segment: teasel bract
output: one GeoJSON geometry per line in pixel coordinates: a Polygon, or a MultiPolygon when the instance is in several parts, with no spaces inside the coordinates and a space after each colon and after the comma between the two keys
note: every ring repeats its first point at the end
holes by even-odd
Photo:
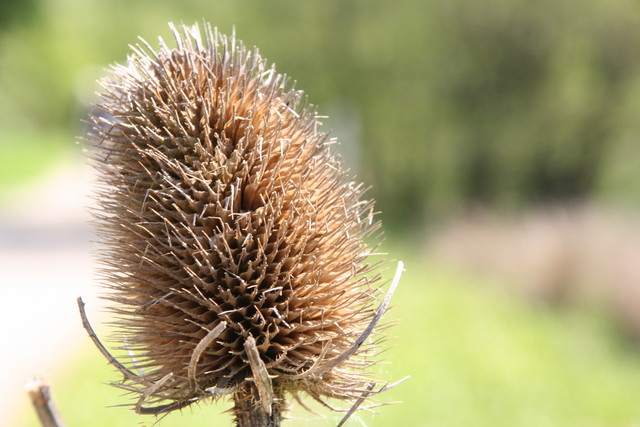
{"type": "Polygon", "coordinates": [[[223,36],[206,24],[200,26],[173,28],[177,47],[169,48],[161,39],[158,51],[144,41],[134,48],[125,65],[114,65],[103,82],[99,100],[91,115],[87,146],[98,173],[97,231],[103,243],[100,258],[109,309],[114,315],[112,340],[130,355],[125,363],[115,359],[98,341],[85,318],[85,325],[105,356],[124,374],[124,381],[114,384],[138,394],[136,412],[159,414],[179,409],[205,398],[233,397],[237,425],[279,425],[286,397],[306,393],[318,400],[334,398],[359,402],[376,392],[368,370],[379,347],[370,342],[382,338],[378,331],[364,343],[388,305],[388,297],[382,302],[377,265],[370,262],[371,242],[380,238],[379,223],[373,220],[372,203],[363,199],[363,185],[352,182],[331,149],[332,141],[320,130],[319,118],[301,92],[292,88],[287,78],[268,65],[255,49],[247,49],[233,37],[223,36]]]}

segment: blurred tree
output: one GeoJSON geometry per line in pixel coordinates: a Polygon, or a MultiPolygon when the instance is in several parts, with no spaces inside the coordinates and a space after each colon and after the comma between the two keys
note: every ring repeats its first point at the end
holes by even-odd
{"type": "MultiPolygon", "coordinates": [[[[418,3],[406,7],[402,16],[394,20],[394,30],[379,29],[383,37],[393,38],[393,60],[383,60],[377,65],[384,70],[366,73],[364,78],[380,76],[377,90],[370,90],[364,104],[364,142],[377,146],[369,160],[369,171],[385,171],[371,175],[386,213],[395,219],[422,218],[426,214],[442,214],[479,203],[496,208],[524,206],[534,203],[593,197],[603,179],[603,173],[611,159],[608,151],[620,141],[620,129],[613,126],[624,107],[621,99],[639,94],[633,90],[640,67],[640,59],[636,53],[640,47],[640,11],[635,3],[622,1],[610,2],[599,1],[549,0],[534,2],[506,0],[458,0],[442,2],[418,3]],[[372,96],[381,101],[383,93],[389,97],[388,102],[374,102],[372,96]],[[396,82],[382,82],[390,75],[396,82]]],[[[384,58],[386,44],[376,41],[378,59],[384,58]]],[[[394,10],[388,9],[380,15],[394,18],[394,10]]],[[[640,155],[640,144],[636,144],[635,155],[640,155]]]]}
{"type": "MultiPolygon", "coordinates": [[[[108,4],[95,0],[0,0],[21,8],[42,3],[40,18],[24,28],[11,28],[0,40],[0,128],[21,124],[35,130],[68,126],[86,115],[78,92],[90,86],[85,82],[107,63],[123,61],[127,46],[140,34],[154,44],[158,31],[169,37],[166,21],[192,22],[205,18],[227,33],[235,26],[238,37],[250,45],[257,45],[267,58],[296,79],[322,114],[332,111],[349,111],[350,132],[361,139],[347,151],[361,154],[358,173],[373,186],[372,193],[387,222],[408,225],[479,203],[496,208],[515,208],[535,203],[613,195],[624,199],[640,193],[640,170],[633,160],[639,158],[640,67],[640,6],[633,0],[483,0],[430,0],[391,2],[380,0],[326,0],[322,2],[219,0],[215,4],[186,0],[179,5],[169,0],[112,1],[108,4]]],[[[341,131],[340,120],[329,118],[326,126],[341,131]]]]}
{"type": "Polygon", "coordinates": [[[39,6],[39,0],[0,0],[0,32],[9,30],[13,24],[20,23],[29,20],[35,16],[39,6]]]}

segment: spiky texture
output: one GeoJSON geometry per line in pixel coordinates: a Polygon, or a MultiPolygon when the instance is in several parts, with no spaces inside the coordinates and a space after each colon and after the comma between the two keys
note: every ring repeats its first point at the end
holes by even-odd
{"type": "Polygon", "coordinates": [[[331,141],[319,129],[318,117],[297,91],[253,50],[204,26],[204,39],[196,26],[174,29],[177,47],[171,50],[163,42],[156,52],[147,43],[134,48],[126,64],[114,66],[102,85],[101,98],[93,114],[89,145],[99,172],[98,229],[104,240],[101,256],[112,311],[117,315],[114,339],[135,356],[126,364],[134,372],[144,372],[134,379],[130,375],[121,386],[142,394],[146,404],[158,404],[156,412],[170,411],[203,398],[234,392],[235,399],[257,404],[261,390],[247,351],[248,340],[254,338],[261,365],[271,380],[274,407],[281,407],[283,393],[303,391],[315,397],[356,398],[370,383],[364,372],[372,346],[366,346],[335,367],[331,363],[354,344],[373,316],[378,276],[371,277],[365,238],[378,228],[371,218],[371,203],[362,200],[362,186],[351,182],[330,150],[331,141]],[[210,332],[223,323],[222,333],[211,337],[210,332]]]}

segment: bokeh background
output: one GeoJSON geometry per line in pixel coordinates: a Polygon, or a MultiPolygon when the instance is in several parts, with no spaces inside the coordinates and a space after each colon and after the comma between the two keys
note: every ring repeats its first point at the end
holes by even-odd
{"type": "MultiPolygon", "coordinates": [[[[382,396],[381,402],[403,402],[353,416],[349,425],[463,426],[632,426],[640,424],[640,71],[640,3],[636,0],[407,0],[242,1],[94,0],[0,0],[0,341],[0,425],[38,425],[22,388],[37,373],[48,380],[68,425],[153,425],[155,418],[135,416],[128,408],[113,407],[130,401],[104,383],[117,377],[83,334],[74,299],[83,294],[96,325],[105,319],[99,308],[89,215],[92,173],[76,141],[106,65],[123,61],[139,35],[155,45],[158,34],[171,41],[167,21],[190,24],[204,19],[252,46],[294,79],[323,116],[324,127],[338,140],[345,165],[369,186],[387,235],[383,247],[391,259],[404,259],[407,269],[387,318],[397,321],[379,376],[394,381],[410,374],[412,379],[382,396]]],[[[229,425],[228,405],[218,402],[164,418],[159,425],[229,425]]],[[[318,416],[295,409],[288,425],[333,425],[342,417],[320,408],[318,416]]],[[[395,265],[390,264],[384,275],[390,277],[395,265]]]]}

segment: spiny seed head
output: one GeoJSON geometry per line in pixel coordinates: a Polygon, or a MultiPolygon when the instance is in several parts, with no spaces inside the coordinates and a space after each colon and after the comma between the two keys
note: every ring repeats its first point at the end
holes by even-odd
{"type": "Polygon", "coordinates": [[[260,55],[205,25],[203,38],[198,27],[173,28],[178,47],[170,49],[162,41],[160,50],[136,46],[125,65],[115,65],[102,83],[101,99],[92,115],[88,143],[99,174],[97,222],[104,243],[101,257],[111,310],[116,315],[114,339],[133,356],[126,365],[136,376],[129,375],[121,386],[144,396],[136,408],[142,413],[141,401],[160,405],[147,411],[163,412],[183,407],[204,397],[214,397],[233,392],[237,396],[256,396],[255,389],[276,394],[306,392],[315,397],[356,398],[370,383],[362,368],[369,366],[373,345],[360,347],[351,357],[341,360],[374,316],[378,276],[372,277],[365,238],[379,228],[371,218],[371,202],[361,200],[363,187],[350,181],[330,149],[331,141],[319,129],[318,116],[283,76],[267,65],[260,55]],[[272,389],[258,385],[260,371],[270,380],[272,389]]]}

